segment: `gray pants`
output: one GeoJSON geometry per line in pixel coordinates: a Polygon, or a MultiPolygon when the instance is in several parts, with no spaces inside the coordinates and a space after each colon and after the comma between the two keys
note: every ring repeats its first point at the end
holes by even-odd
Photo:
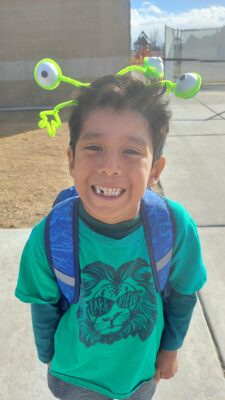
{"type": "MultiPolygon", "coordinates": [[[[57,398],[61,400],[112,400],[111,398],[107,397],[96,392],[88,389],[73,385],[55,377],[48,372],[48,386],[53,395],[57,398]]],[[[153,379],[148,382],[142,385],[133,395],[125,400],[151,400],[156,389],[156,385],[153,379]]]]}

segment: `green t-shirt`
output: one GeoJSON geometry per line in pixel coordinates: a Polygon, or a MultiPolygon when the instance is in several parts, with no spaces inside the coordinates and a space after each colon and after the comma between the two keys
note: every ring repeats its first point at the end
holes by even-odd
{"type": "MultiPolygon", "coordinates": [[[[65,381],[94,390],[108,397],[125,398],[133,394],[141,384],[151,379],[155,373],[155,363],[164,326],[163,313],[163,303],[160,295],[156,291],[151,271],[149,258],[142,225],[121,239],[114,239],[95,232],[80,219],[79,223],[81,283],[81,289],[79,303],[70,307],[60,320],[54,338],[55,349],[51,367],[52,374],[65,381]]],[[[173,288],[183,294],[191,294],[200,289],[206,280],[206,272],[202,261],[200,245],[195,223],[183,207],[176,203],[168,200],[175,217],[177,229],[170,279],[173,288]]],[[[41,304],[58,302],[60,294],[54,275],[48,264],[44,247],[44,231],[45,219],[33,229],[22,256],[16,295],[22,301],[41,304]]]]}

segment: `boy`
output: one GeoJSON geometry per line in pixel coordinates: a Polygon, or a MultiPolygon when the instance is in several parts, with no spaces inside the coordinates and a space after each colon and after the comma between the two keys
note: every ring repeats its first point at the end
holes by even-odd
{"type": "MultiPolygon", "coordinates": [[[[163,100],[162,87],[156,83],[151,83],[129,76],[110,76],[98,80],[81,92],[70,119],[70,146],[68,152],[70,172],[80,199],[74,215],[78,218],[78,227],[74,229],[74,245],[79,249],[80,287],[78,301],[63,309],[61,292],[57,283],[56,275],[51,268],[44,240],[46,236],[46,219],[42,220],[33,230],[23,252],[16,294],[20,300],[32,303],[32,322],[39,359],[48,365],[48,385],[53,394],[60,399],[79,399],[100,400],[113,399],[149,400],[153,395],[159,380],[173,377],[178,368],[177,351],[181,346],[185,337],[196,301],[196,293],[206,281],[206,277],[196,225],[184,208],[174,201],[166,200],[175,222],[176,234],[173,248],[172,265],[168,282],[169,292],[164,296],[156,290],[140,210],[141,200],[147,188],[156,184],[165,165],[162,151],[169,128],[170,113],[166,110],[167,104],[163,100]]],[[[60,257],[66,259],[68,251],[62,247],[60,257]]],[[[67,236],[67,224],[62,217],[64,230],[67,236]]],[[[56,206],[60,214],[64,202],[56,206]]]]}

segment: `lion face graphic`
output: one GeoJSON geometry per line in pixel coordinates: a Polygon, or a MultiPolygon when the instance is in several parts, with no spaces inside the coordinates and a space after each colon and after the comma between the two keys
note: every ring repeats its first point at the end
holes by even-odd
{"type": "Polygon", "coordinates": [[[82,276],[80,300],[77,314],[80,326],[80,340],[88,347],[92,346],[98,343],[112,344],[116,341],[132,336],[138,335],[142,341],[146,340],[150,335],[154,328],[157,317],[157,301],[155,285],[152,277],[151,268],[143,259],[140,258],[121,265],[117,271],[112,267],[101,262],[98,262],[87,265],[82,271],[82,276]]]}

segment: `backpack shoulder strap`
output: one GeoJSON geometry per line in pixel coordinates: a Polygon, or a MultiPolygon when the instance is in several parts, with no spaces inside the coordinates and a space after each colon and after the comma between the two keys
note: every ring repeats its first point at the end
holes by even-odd
{"type": "Polygon", "coordinates": [[[69,304],[77,302],[79,298],[80,282],[79,255],[79,243],[78,234],[79,230],[78,221],[78,217],[79,197],[74,197],[63,201],[56,205],[48,215],[46,220],[45,229],[45,248],[48,261],[56,277],[59,288],[63,296],[65,297],[69,304]]]}
{"type": "Polygon", "coordinates": [[[155,282],[156,288],[158,292],[164,292],[166,297],[167,288],[169,291],[168,283],[168,279],[171,268],[171,261],[175,238],[175,221],[171,210],[165,198],[150,190],[146,190],[143,198],[141,202],[141,214],[144,227],[147,244],[151,263],[153,272],[153,277],[155,282]]]}
{"type": "Polygon", "coordinates": [[[53,207],[60,202],[72,197],[77,196],[78,196],[78,194],[75,187],[73,186],[70,187],[59,192],[55,199],[53,203],[53,207]]]}

